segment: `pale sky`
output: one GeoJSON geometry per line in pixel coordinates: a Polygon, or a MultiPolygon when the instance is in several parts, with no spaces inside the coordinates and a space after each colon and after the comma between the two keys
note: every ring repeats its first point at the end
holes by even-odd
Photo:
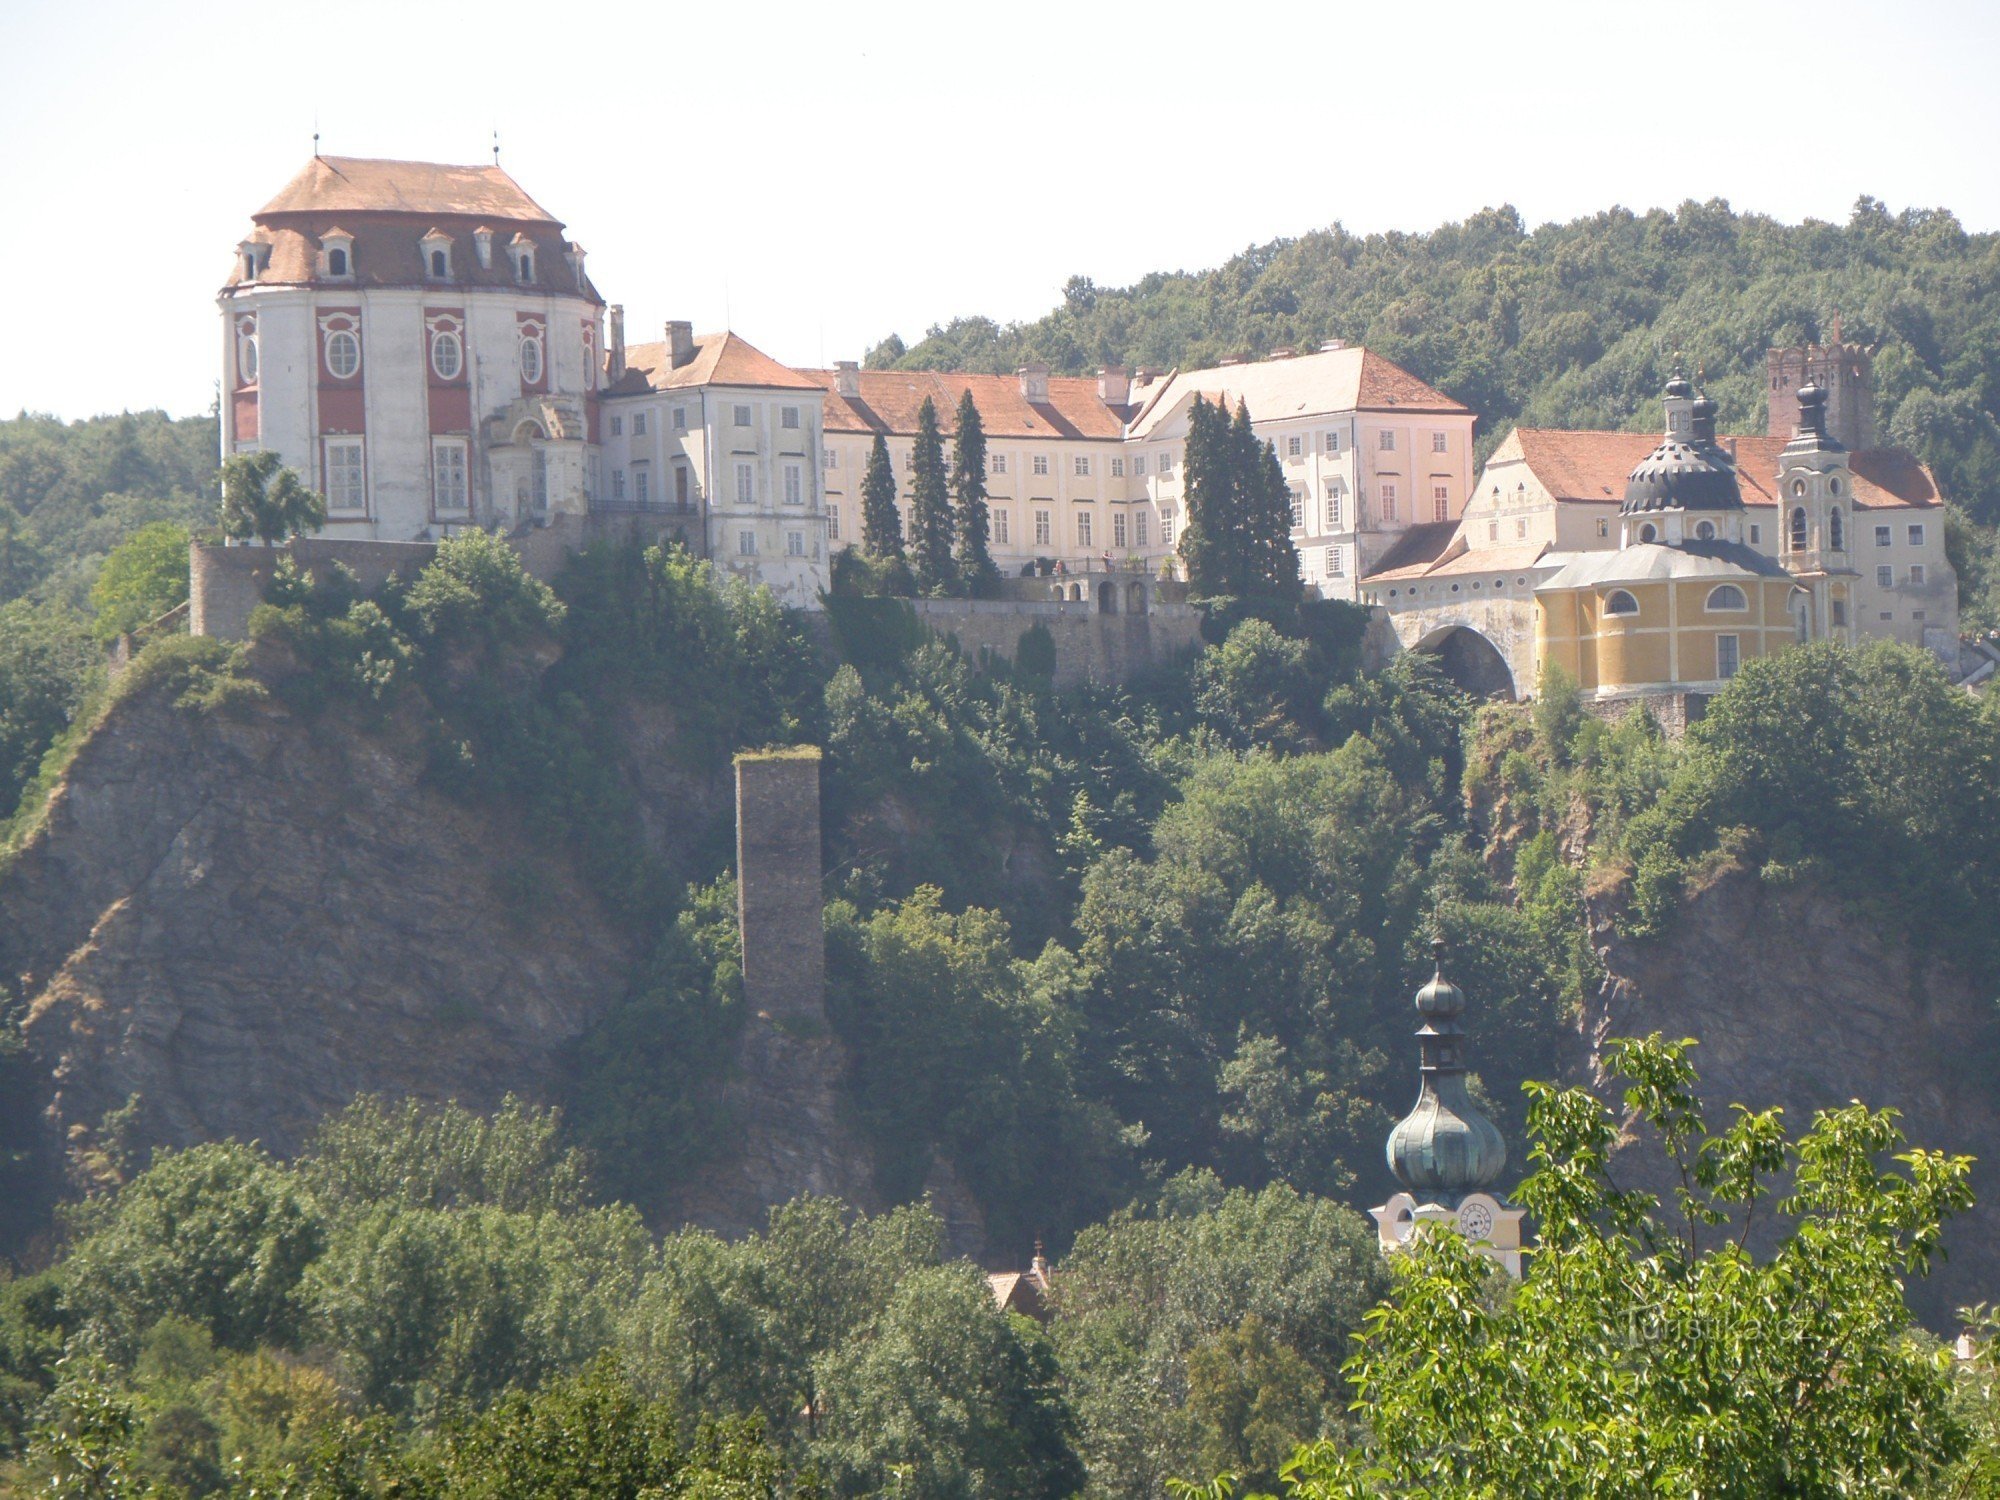
{"type": "Polygon", "coordinates": [[[893,330],[912,342],[956,314],[1038,317],[1075,272],[1115,286],[1154,270],[1206,268],[1247,245],[1343,221],[1352,231],[1421,230],[1508,201],[1533,225],[1621,204],[1638,209],[1712,197],[1781,217],[1844,220],[1856,195],[1954,211],[1969,229],[2000,228],[1999,6],[1966,0],[1788,3],[1230,4],[736,4],[344,0],[339,6],[174,0],[0,0],[0,412],[206,411],[221,346],[213,298],[252,213],[309,159],[316,120],[326,154],[483,162],[497,126],[505,168],[589,250],[591,276],[640,342],[669,317],[724,325],[794,365],[853,358],[893,330]]]}

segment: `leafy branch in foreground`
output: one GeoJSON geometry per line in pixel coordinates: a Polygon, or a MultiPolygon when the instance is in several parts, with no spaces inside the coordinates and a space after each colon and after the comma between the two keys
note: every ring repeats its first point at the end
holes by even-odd
{"type": "Polygon", "coordinates": [[[1614,1045],[1627,1120],[1584,1090],[1530,1085],[1534,1171],[1517,1193],[1540,1224],[1540,1241],[1517,1288],[1455,1235],[1431,1234],[1397,1261],[1393,1295],[1373,1315],[1349,1368],[1369,1440],[1348,1450],[1328,1441],[1300,1449],[1284,1473],[1297,1500],[1369,1495],[1903,1496],[1922,1492],[1968,1449],[1971,1434],[1954,1408],[1952,1358],[1915,1328],[1902,1298],[1902,1278],[1927,1273],[1945,1220],[1971,1206],[1970,1158],[1908,1148],[1893,1113],[1854,1105],[1819,1113],[1805,1134],[1788,1139],[1779,1111],[1738,1111],[1726,1130],[1709,1131],[1687,1049],[1656,1036],[1614,1045]],[[1662,1196],[1618,1186],[1612,1175],[1611,1147],[1634,1124],[1664,1153],[1671,1190],[1662,1196]]]}

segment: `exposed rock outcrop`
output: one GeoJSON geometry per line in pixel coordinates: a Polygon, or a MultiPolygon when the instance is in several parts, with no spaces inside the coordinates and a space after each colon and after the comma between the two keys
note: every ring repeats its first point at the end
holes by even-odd
{"type": "Polygon", "coordinates": [[[31,1002],[25,1033],[49,1089],[50,1146],[84,1139],[106,1114],[140,1095],[132,1143],[140,1150],[232,1135],[291,1152],[321,1116],[365,1090],[490,1106],[507,1092],[553,1098],[564,1045],[623,992],[633,945],[567,865],[502,820],[424,785],[425,745],[395,722],[363,734],[333,718],[310,724],[273,703],[238,714],[198,716],[143,693],[121,704],[79,753],[38,831],[0,878],[0,956],[31,1002]]]}
{"type": "MultiPolygon", "coordinates": [[[[1691,897],[1672,929],[1656,940],[1630,942],[1615,934],[1607,902],[1594,909],[1594,936],[1609,977],[1586,1009],[1572,1042],[1571,1067],[1578,1078],[1598,1082],[1599,1049],[1606,1038],[1662,1034],[1699,1040],[1694,1058],[1712,1126],[1725,1125],[1732,1102],[1757,1109],[1780,1104],[1794,1133],[1805,1128],[1815,1110],[1860,1102],[1898,1110],[1913,1145],[1975,1155],[1974,1186],[1980,1204],[1946,1233],[1947,1256],[1928,1279],[1910,1283],[1910,1302],[1933,1327],[1945,1327],[1956,1307],[2000,1295],[2000,1031],[1994,1013],[1994,992],[1947,967],[1907,939],[1888,915],[1868,915],[1812,886],[1773,887],[1749,871],[1732,871],[1691,897]]],[[[1643,1145],[1623,1155],[1636,1185],[1665,1189],[1664,1163],[1643,1145]]]]}

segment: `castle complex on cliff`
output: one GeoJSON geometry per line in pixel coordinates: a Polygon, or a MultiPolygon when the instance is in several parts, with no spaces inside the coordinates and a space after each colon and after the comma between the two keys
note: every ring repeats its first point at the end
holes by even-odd
{"type": "Polygon", "coordinates": [[[992,554],[1005,575],[1059,578],[1065,596],[1115,609],[1122,593],[1100,577],[1170,571],[1186,516],[1179,467],[1194,401],[1242,402],[1281,462],[1291,490],[1293,534],[1309,594],[1377,606],[1403,647],[1438,651],[1469,686],[1513,696],[1531,691],[1545,661],[1560,661],[1596,698],[1711,690],[1743,660],[1791,639],[1897,637],[1949,654],[1956,640],[1956,583],[1944,555],[1944,512],[1930,473],[1909,455],[1876,446],[1868,351],[1842,342],[1770,353],[1770,436],[1717,438],[1713,408],[1681,381],[1667,388],[1665,436],[1516,429],[1473,479],[1475,413],[1384,358],[1338,342],[1190,371],[1105,369],[1080,379],[1031,364],[1011,375],[784,366],[737,335],[667,321],[658,341],[627,343],[623,314],[590,281],[583,248],[501,168],[316,156],[255,215],[222,293],[225,452],[273,449],[327,497],[326,539],[429,543],[460,529],[679,537],[727,574],[768,585],[785,604],[817,609],[833,553],[858,539],[861,477],[876,437],[885,439],[906,508],[919,409],[929,399],[948,438],[961,397],[970,395],[986,431],[992,554]]]}

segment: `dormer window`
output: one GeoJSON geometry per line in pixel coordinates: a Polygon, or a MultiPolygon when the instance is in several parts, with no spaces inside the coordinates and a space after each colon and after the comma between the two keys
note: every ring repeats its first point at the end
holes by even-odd
{"type": "Polygon", "coordinates": [[[342,230],[332,229],[321,235],[321,274],[328,278],[344,279],[353,276],[353,237],[342,230]]]}
{"type": "Polygon", "coordinates": [[[480,268],[490,270],[492,266],[492,252],[494,231],[487,227],[482,226],[474,230],[473,235],[476,259],[480,268]]]}
{"type": "Polygon", "coordinates": [[[239,248],[242,269],[241,273],[244,280],[255,280],[268,263],[269,246],[250,238],[240,243],[239,248]]]}
{"type": "Polygon", "coordinates": [[[440,230],[434,228],[422,238],[421,250],[427,277],[434,280],[447,280],[451,274],[451,238],[440,230]]]}
{"type": "Polygon", "coordinates": [[[532,250],[522,250],[517,257],[517,278],[524,283],[531,282],[534,278],[534,258],[532,250]]]}

